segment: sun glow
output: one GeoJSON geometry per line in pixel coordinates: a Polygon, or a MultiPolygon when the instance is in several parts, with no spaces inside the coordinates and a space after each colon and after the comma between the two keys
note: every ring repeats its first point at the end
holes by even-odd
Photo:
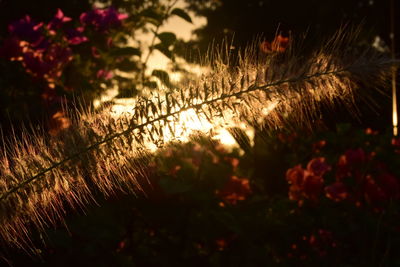
{"type": "MultiPolygon", "coordinates": [[[[182,142],[188,142],[191,136],[198,133],[206,134],[210,135],[213,140],[216,140],[228,148],[238,147],[238,144],[228,129],[230,127],[237,127],[243,130],[249,138],[251,143],[253,143],[254,134],[254,130],[244,124],[245,123],[239,124],[235,123],[233,119],[228,116],[222,119],[217,119],[214,124],[207,119],[204,114],[197,113],[195,109],[189,109],[184,111],[180,112],[179,117],[174,119],[173,127],[163,127],[163,134],[162,139],[164,143],[175,141],[182,142]]],[[[136,103],[136,99],[119,99],[115,104],[111,106],[111,115],[116,119],[126,116],[128,117],[133,114],[136,103]]],[[[146,142],[146,146],[150,151],[154,151],[158,149],[157,145],[151,142],[146,142]]],[[[268,110],[272,110],[275,106],[271,106],[268,110]]]]}

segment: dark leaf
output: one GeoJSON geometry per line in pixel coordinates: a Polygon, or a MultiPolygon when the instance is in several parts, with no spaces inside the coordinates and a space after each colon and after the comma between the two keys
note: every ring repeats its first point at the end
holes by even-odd
{"type": "Polygon", "coordinates": [[[160,81],[168,87],[171,87],[171,85],[168,73],[162,70],[153,70],[152,75],[153,76],[157,77],[160,81]]]}
{"type": "Polygon", "coordinates": [[[136,96],[137,96],[138,92],[139,91],[135,88],[122,88],[121,90],[120,88],[117,96],[117,98],[132,98],[136,96]]]}
{"type": "Polygon", "coordinates": [[[116,65],[116,68],[122,71],[126,72],[130,72],[139,70],[139,69],[136,63],[131,61],[127,59],[126,59],[116,65]]]}
{"type": "Polygon", "coordinates": [[[192,20],[190,16],[183,10],[179,8],[176,8],[171,11],[171,14],[178,16],[186,21],[190,23],[192,23],[192,20]]]}
{"type": "Polygon", "coordinates": [[[162,188],[166,193],[171,194],[180,194],[189,192],[193,187],[193,184],[192,184],[185,180],[180,180],[164,179],[160,179],[160,181],[159,183],[162,188]]]}
{"type": "Polygon", "coordinates": [[[143,85],[151,89],[156,89],[157,87],[157,83],[152,81],[148,81],[143,84],[143,85]]]}
{"type": "Polygon", "coordinates": [[[166,47],[168,47],[173,44],[176,40],[176,35],[174,33],[170,32],[164,32],[157,35],[157,36],[160,40],[162,44],[166,47]]]}
{"type": "Polygon", "coordinates": [[[132,47],[125,47],[121,48],[117,48],[113,49],[110,53],[111,56],[135,56],[133,55],[140,56],[141,54],[141,53],[140,49],[132,47]]]}
{"type": "Polygon", "coordinates": [[[172,59],[172,52],[166,47],[161,43],[160,43],[156,45],[155,44],[153,48],[158,50],[163,54],[170,59],[172,59]]]}
{"type": "Polygon", "coordinates": [[[140,15],[146,18],[148,18],[148,22],[149,22],[155,25],[159,25],[162,21],[163,19],[163,15],[157,12],[156,11],[154,8],[149,8],[144,10],[143,10],[140,15]]]}

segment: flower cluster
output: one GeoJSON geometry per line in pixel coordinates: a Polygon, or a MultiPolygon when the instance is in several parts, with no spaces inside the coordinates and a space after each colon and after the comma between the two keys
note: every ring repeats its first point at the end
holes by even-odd
{"type": "MultiPolygon", "coordinates": [[[[236,176],[231,176],[225,184],[223,188],[221,190],[217,190],[216,193],[218,197],[219,197],[226,203],[233,205],[237,204],[238,201],[242,201],[246,199],[251,192],[249,181],[248,179],[244,178],[240,178],[236,176]]],[[[221,206],[224,206],[224,203],[220,203],[221,206]]]]}
{"type": "Polygon", "coordinates": [[[329,251],[337,247],[338,245],[331,231],[324,229],[317,229],[311,234],[303,235],[299,241],[291,245],[291,250],[288,254],[288,258],[294,258],[300,260],[307,260],[310,256],[325,257],[327,256],[329,251]]]}
{"type": "Polygon", "coordinates": [[[121,26],[121,22],[129,16],[121,13],[119,13],[115,8],[111,7],[107,9],[96,9],[80,14],[80,22],[85,26],[91,26],[96,30],[100,32],[107,32],[110,28],[117,27],[121,26]]]}
{"type": "MultiPolygon", "coordinates": [[[[234,153],[229,152],[220,144],[208,144],[194,142],[190,142],[184,145],[184,149],[178,149],[171,147],[161,152],[163,161],[156,164],[152,167],[162,170],[167,176],[159,181],[162,185],[164,193],[173,195],[179,190],[180,193],[196,189],[192,187],[190,179],[183,180],[183,175],[187,176],[188,174],[201,180],[202,179],[213,177],[213,184],[209,184],[210,196],[217,201],[219,207],[224,207],[227,205],[236,205],[240,202],[246,200],[252,192],[249,179],[245,177],[239,171],[240,158],[234,153]],[[176,190],[179,186],[180,189],[176,190]]],[[[208,190],[203,188],[202,193],[208,190]]]]}
{"type": "MultiPolygon", "coordinates": [[[[80,19],[81,25],[75,28],[71,27],[65,27],[65,24],[73,20],[65,15],[59,8],[51,21],[46,24],[43,22],[37,23],[28,15],[21,19],[10,24],[8,28],[10,35],[4,42],[0,50],[0,56],[11,61],[19,61],[22,65],[27,73],[40,81],[45,81],[49,88],[53,88],[62,75],[65,68],[74,58],[72,46],[75,46],[90,40],[85,33],[88,26],[93,27],[100,32],[103,33],[112,28],[120,26],[122,21],[127,18],[126,14],[118,13],[115,8],[111,7],[106,9],[95,9],[81,14],[80,19]]],[[[109,79],[113,75],[103,70],[96,73],[97,78],[109,79]]]]}
{"type": "Polygon", "coordinates": [[[47,35],[55,35],[55,30],[59,28],[64,23],[70,20],[64,17],[60,9],[51,22],[46,25],[43,23],[37,23],[28,16],[10,24],[8,28],[10,33],[10,37],[4,41],[3,45],[0,49],[0,56],[12,61],[20,61],[26,72],[30,74],[35,78],[46,81],[49,87],[54,87],[54,83],[61,75],[64,68],[72,59],[72,51],[70,47],[61,42],[56,42],[52,40],[47,35]]]}
{"type": "Polygon", "coordinates": [[[307,164],[307,168],[304,170],[300,164],[288,170],[286,174],[286,179],[290,185],[289,190],[289,198],[292,200],[298,200],[301,205],[303,199],[309,199],[313,201],[317,200],[322,191],[324,182],[323,175],[332,168],[326,162],[326,158],[320,157],[312,160],[307,164]]]}
{"type": "Polygon", "coordinates": [[[367,153],[361,148],[356,149],[350,149],[340,156],[334,167],[326,163],[326,159],[323,157],[313,158],[307,165],[306,170],[299,165],[289,169],[286,174],[286,178],[289,184],[289,199],[297,201],[301,206],[305,199],[317,201],[324,191],[326,197],[336,202],[347,200],[354,202],[358,207],[364,203],[368,203],[377,210],[391,199],[400,199],[400,184],[397,178],[391,174],[385,164],[375,159],[375,153],[367,153]]]}

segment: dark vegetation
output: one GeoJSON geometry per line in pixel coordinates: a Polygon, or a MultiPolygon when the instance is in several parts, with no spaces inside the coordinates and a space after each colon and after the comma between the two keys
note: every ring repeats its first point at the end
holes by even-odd
{"type": "MultiPolygon", "coordinates": [[[[39,230],[19,208],[25,206],[16,202],[14,211],[5,214],[6,209],[2,208],[1,222],[5,228],[13,214],[21,214],[31,239],[26,244],[2,240],[1,264],[19,266],[277,266],[394,266],[400,265],[400,259],[397,252],[400,247],[399,203],[400,193],[400,140],[392,136],[390,79],[380,82],[366,78],[354,82],[351,104],[339,97],[310,106],[308,98],[297,102],[295,112],[280,116],[285,109],[278,109],[272,122],[263,128],[255,124],[254,144],[241,129],[232,130],[240,147],[231,150],[205,136],[193,136],[190,142],[167,145],[152,155],[144,154],[139,166],[147,179],[139,179],[140,190],[129,190],[124,182],[104,194],[103,188],[89,185],[88,204],[68,207],[69,199],[60,199],[64,220],[54,219],[58,214],[52,213],[43,230],[39,230]]],[[[119,84],[119,98],[138,96],[145,90],[157,91],[156,83],[160,83],[173,92],[178,85],[169,82],[169,73],[159,70],[146,77],[146,51],[135,42],[128,44],[127,36],[135,37],[134,31],[164,24],[168,16],[178,16],[188,21],[188,9],[208,18],[208,25],[196,31],[198,39],[185,43],[169,33],[155,32],[155,41],[149,51],[158,50],[171,60],[172,69],[182,68],[175,59],[190,54],[205,54],[210,44],[218,44],[233,37],[232,62],[238,62],[240,48],[256,41],[266,44],[267,55],[278,65],[281,50],[291,49],[284,39],[274,44],[275,36],[298,40],[303,50],[298,56],[306,58],[344,24],[362,25],[357,38],[343,55],[358,54],[370,49],[376,36],[380,36],[384,44],[380,56],[390,59],[390,1],[277,1],[187,0],[188,8],[172,14],[166,1],[99,1],[113,7],[107,20],[97,19],[89,1],[19,1],[0,1],[0,125],[4,139],[24,140],[28,134],[43,128],[43,140],[58,138],[74,123],[67,110],[88,109],[108,85],[119,84]],[[9,25],[27,15],[36,23],[43,22],[38,31],[22,27],[22,32],[9,30],[9,25]],[[27,64],[29,52],[41,53],[40,64],[48,57],[49,69],[27,64]],[[60,26],[49,26],[59,8],[70,21],[59,22],[60,26]],[[9,50],[16,38],[28,42],[21,51],[9,50]],[[116,70],[132,73],[132,78],[126,78],[116,70]],[[77,107],[75,99],[85,99],[77,107]],[[64,53],[50,54],[60,48],[64,53]],[[81,19],[84,12],[87,20],[81,19]]],[[[83,156],[70,164],[78,170],[87,159],[83,156]]],[[[121,175],[116,167],[109,175],[110,182],[121,175]]],[[[74,169],[67,164],[60,172],[74,169]]],[[[395,13],[398,18],[400,8],[396,2],[395,13]]],[[[85,173],[82,180],[89,181],[90,174],[85,173]]],[[[104,153],[114,150],[111,144],[104,153]]],[[[4,146],[1,155],[10,150],[4,146]]],[[[56,182],[59,176],[48,176],[56,182]]],[[[66,140],[74,139],[66,133],[66,140]]],[[[89,159],[88,166],[96,166],[89,159]]]]}

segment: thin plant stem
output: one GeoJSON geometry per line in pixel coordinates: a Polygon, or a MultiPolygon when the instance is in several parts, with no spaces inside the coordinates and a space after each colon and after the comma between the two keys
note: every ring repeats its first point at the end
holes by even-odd
{"type": "Polygon", "coordinates": [[[222,95],[218,97],[204,101],[200,103],[181,108],[171,113],[165,114],[141,124],[129,127],[125,130],[114,134],[79,151],[57,162],[28,179],[27,179],[0,195],[0,202],[6,198],[11,194],[19,190],[34,181],[42,178],[47,173],[78,157],[83,154],[95,149],[102,145],[110,142],[117,138],[128,134],[135,130],[151,125],[159,121],[165,120],[169,118],[191,109],[201,109],[202,107],[212,103],[222,101],[229,98],[237,98],[244,94],[256,91],[264,91],[269,88],[278,86],[283,84],[309,80],[317,77],[331,75],[336,75],[348,71],[345,69],[341,69],[336,71],[323,72],[305,76],[301,76],[259,86],[251,86],[244,90],[231,94],[222,95]]]}
{"type": "Polygon", "coordinates": [[[147,54],[143,63],[142,74],[142,83],[144,83],[145,77],[145,70],[146,72],[148,62],[154,50],[154,45],[158,35],[160,27],[162,26],[164,21],[167,17],[172,7],[175,6],[178,0],[174,0],[171,4],[170,1],[170,0],[168,2],[167,8],[161,20],[157,25],[153,33],[154,33],[150,44],[148,54],[147,54]]]}

